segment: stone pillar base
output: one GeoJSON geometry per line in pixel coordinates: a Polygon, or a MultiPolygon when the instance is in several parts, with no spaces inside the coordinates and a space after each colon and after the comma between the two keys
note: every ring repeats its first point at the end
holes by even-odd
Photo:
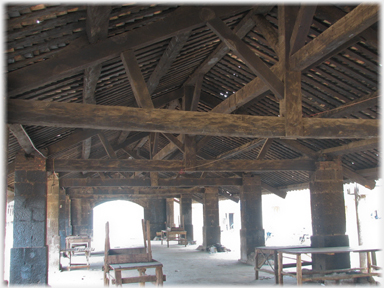
{"type": "Polygon", "coordinates": [[[47,273],[48,268],[47,265],[48,251],[47,247],[38,247],[36,248],[11,248],[11,255],[10,260],[12,264],[13,262],[12,268],[10,271],[10,279],[9,284],[12,285],[44,285],[48,284],[48,280],[47,273]]]}
{"type": "Polygon", "coordinates": [[[188,242],[192,242],[193,240],[193,225],[191,224],[186,224],[185,223],[184,228],[187,233],[187,240],[188,242]]]}
{"type": "MultiPolygon", "coordinates": [[[[326,270],[339,269],[350,268],[350,253],[338,253],[334,255],[329,255],[313,254],[312,257],[313,266],[313,270],[326,270]]],[[[349,239],[347,235],[316,235],[311,237],[311,247],[317,248],[322,247],[330,247],[349,246],[349,239]]]]}
{"type": "Polygon", "coordinates": [[[220,232],[221,234],[220,227],[221,226],[212,226],[206,227],[208,226],[203,226],[203,249],[205,250],[212,245],[216,244],[221,243],[220,232]]]}
{"type": "Polygon", "coordinates": [[[255,261],[255,247],[261,246],[265,246],[265,234],[264,229],[258,230],[241,229],[240,232],[241,257],[240,262],[248,264],[254,265],[255,261]]]}

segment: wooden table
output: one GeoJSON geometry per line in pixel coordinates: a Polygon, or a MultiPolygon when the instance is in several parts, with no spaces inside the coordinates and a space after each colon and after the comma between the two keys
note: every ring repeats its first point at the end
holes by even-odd
{"type": "Polygon", "coordinates": [[[75,235],[71,236],[67,236],[65,240],[66,240],[66,249],[69,249],[78,247],[82,247],[87,248],[91,247],[91,237],[84,235],[75,235]]]}
{"type": "MultiPolygon", "coordinates": [[[[89,256],[90,258],[91,252],[95,250],[95,248],[87,247],[85,248],[79,247],[77,248],[71,248],[62,250],[60,254],[63,254],[65,253],[68,258],[69,258],[69,262],[68,271],[75,268],[85,268],[89,269],[90,265],[89,256]],[[75,253],[84,253],[86,259],[86,263],[72,263],[72,257],[73,257],[75,253]]],[[[62,255],[60,255],[61,258],[62,255]]]]}
{"type": "MultiPolygon", "coordinates": [[[[275,283],[278,284],[278,250],[288,249],[306,248],[310,246],[261,246],[255,248],[255,279],[258,280],[259,278],[259,271],[260,271],[276,275],[275,276],[275,283]],[[271,269],[266,269],[260,268],[266,263],[269,265],[271,269]],[[273,264],[270,263],[270,260],[273,260],[273,264]]],[[[288,264],[284,264],[284,268],[291,267],[295,267],[297,263],[290,263],[288,264]]],[[[302,265],[310,265],[313,263],[305,261],[302,265]]]]}
{"type": "Polygon", "coordinates": [[[376,257],[375,252],[382,250],[377,248],[369,248],[359,247],[355,248],[343,246],[344,247],[333,247],[311,248],[284,249],[278,250],[278,274],[279,284],[283,285],[283,275],[289,275],[297,278],[297,284],[300,285],[305,281],[333,280],[338,281],[342,279],[347,279],[371,276],[379,276],[381,273],[372,272],[372,268],[377,269],[376,257]],[[362,252],[367,254],[367,268],[357,267],[359,268],[340,269],[317,271],[312,270],[310,271],[303,271],[301,258],[302,254],[324,254],[333,255],[337,253],[351,253],[349,252],[362,253],[362,252]],[[283,255],[288,254],[295,255],[296,259],[296,272],[283,272],[283,255]],[[347,274],[347,272],[356,271],[356,270],[361,272],[351,274],[347,274]]]}
{"type": "Polygon", "coordinates": [[[185,245],[185,247],[188,243],[187,238],[187,231],[181,231],[176,230],[172,231],[162,230],[161,233],[161,245],[163,245],[163,239],[165,234],[167,242],[167,246],[169,249],[169,241],[171,240],[175,240],[179,241],[185,245]],[[179,235],[179,237],[176,236],[179,235]]]}
{"type": "Polygon", "coordinates": [[[154,282],[158,286],[163,286],[163,281],[165,281],[165,276],[162,269],[163,264],[155,260],[151,262],[129,263],[113,264],[109,264],[110,272],[108,273],[114,272],[114,276],[111,283],[117,285],[115,286],[120,286],[127,283],[140,283],[141,286],[145,286],[145,282],[154,282]],[[140,276],[134,277],[122,277],[122,270],[138,270],[140,276]],[[146,275],[145,273],[147,268],[155,268],[155,275],[146,275]]]}

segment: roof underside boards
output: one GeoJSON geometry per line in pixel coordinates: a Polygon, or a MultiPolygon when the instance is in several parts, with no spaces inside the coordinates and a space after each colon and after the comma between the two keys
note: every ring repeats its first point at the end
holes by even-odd
{"type": "MultiPolygon", "coordinates": [[[[240,115],[239,121],[248,121],[248,116],[261,116],[253,119],[284,119],[283,103],[271,89],[275,89],[268,71],[273,71],[277,86],[284,82],[284,49],[282,32],[285,28],[300,33],[294,40],[302,46],[289,57],[312,54],[307,58],[319,59],[299,68],[301,100],[294,108],[301,112],[288,116],[297,118],[304,125],[333,125],[322,121],[332,117],[339,128],[357,127],[354,133],[335,135],[298,134],[293,137],[249,137],[247,133],[217,134],[196,134],[191,138],[168,130],[150,131],[146,129],[104,129],[67,126],[58,122],[44,125],[21,119],[23,115],[14,113],[6,120],[9,125],[7,186],[13,190],[14,159],[20,150],[31,151],[36,150],[49,159],[65,159],[178,160],[192,168],[202,161],[218,162],[224,160],[266,160],[278,166],[280,160],[316,160],[325,155],[330,159],[340,157],[344,168],[352,172],[344,175],[346,181],[354,181],[372,188],[372,180],[378,177],[380,150],[378,134],[371,135],[380,116],[378,81],[381,66],[379,62],[377,12],[368,17],[363,9],[376,10],[378,5],[319,5],[307,11],[314,11],[312,20],[299,19],[307,5],[293,7],[297,19],[279,28],[279,4],[268,6],[205,6],[112,4],[114,6],[58,5],[46,4],[6,5],[6,20],[7,98],[12,105],[19,105],[14,100],[74,103],[89,105],[84,95],[89,92],[96,106],[143,108],[141,102],[148,94],[155,110],[169,110],[169,122],[174,117],[180,117],[174,111],[193,110],[208,116],[218,113],[240,115]],[[130,83],[127,71],[136,67],[127,67],[120,55],[124,43],[128,43],[139,68],[138,82],[130,83]],[[317,37],[325,37],[328,29],[338,36],[323,49],[316,42],[317,37]],[[236,43],[224,36],[227,30],[218,31],[221,22],[233,32],[236,43]],[[322,49],[325,57],[316,56],[314,51],[302,52],[311,43],[315,49],[322,49]],[[350,29],[348,38],[340,32],[343,23],[350,29]],[[98,69],[96,65],[102,65],[94,75],[85,73],[85,69],[98,69]],[[88,158],[84,158],[84,147],[90,148],[88,158]],[[351,28],[351,19],[362,24],[351,28]],[[106,19],[104,25],[93,19],[106,19]],[[328,149],[339,147],[339,153],[328,149]],[[357,120],[347,125],[346,119],[357,120]],[[370,131],[361,134],[365,127],[370,131]],[[93,88],[85,87],[94,82],[93,88]],[[305,122],[312,119],[320,122],[305,122]]],[[[260,174],[262,182],[277,189],[299,188],[309,183],[310,171],[278,169],[274,171],[255,170],[250,172],[260,174]]],[[[245,170],[193,172],[193,168],[178,171],[158,171],[158,178],[239,178],[245,170]]],[[[96,173],[92,171],[59,173],[60,178],[150,178],[150,171],[96,173]]],[[[224,190],[236,195],[239,189],[225,185],[224,190]]],[[[189,125],[180,118],[175,118],[182,127],[189,125]]],[[[246,124],[258,127],[257,123],[246,124]]],[[[107,114],[104,121],[110,121],[107,114]]],[[[271,129],[277,129],[274,123],[271,129]]]]}

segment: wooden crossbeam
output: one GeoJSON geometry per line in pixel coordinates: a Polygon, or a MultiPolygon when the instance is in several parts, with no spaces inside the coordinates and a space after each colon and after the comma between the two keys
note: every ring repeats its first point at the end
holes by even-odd
{"type": "Polygon", "coordinates": [[[188,31],[179,34],[173,37],[167,47],[165,51],[160,59],[158,64],[153,72],[147,82],[147,87],[150,95],[152,95],[158,85],[160,80],[167,72],[183,47],[187,41],[192,31],[188,31]]]}
{"type": "Polygon", "coordinates": [[[25,130],[22,125],[16,124],[9,124],[8,126],[10,130],[15,137],[19,143],[21,147],[22,147],[26,154],[29,154],[35,151],[35,147],[32,141],[25,130]]]}
{"type": "Polygon", "coordinates": [[[260,78],[264,81],[271,91],[275,94],[277,98],[282,99],[284,98],[284,85],[282,82],[269,68],[237,35],[219,18],[218,18],[207,21],[207,25],[233,52],[241,58],[252,71],[254,73],[260,78]]]}
{"type": "MultiPolygon", "coordinates": [[[[141,159],[137,160],[101,159],[47,159],[47,170],[50,171],[54,169],[57,172],[79,172],[83,171],[102,172],[133,172],[137,171],[160,172],[173,172],[188,171],[185,166],[182,160],[145,160],[141,159]]],[[[196,160],[196,166],[193,171],[200,172],[247,172],[258,171],[263,172],[296,170],[294,171],[312,171],[315,169],[313,160],[299,159],[291,159],[289,160],[213,160],[196,160]]]]}
{"type": "Polygon", "coordinates": [[[341,155],[351,153],[368,150],[373,149],[378,149],[379,147],[379,140],[377,139],[366,139],[368,140],[364,140],[356,141],[343,145],[325,149],[321,150],[317,152],[319,155],[324,154],[328,154],[336,156],[337,155],[341,155]]]}
{"type": "MultiPolygon", "coordinates": [[[[285,126],[283,117],[259,116],[239,115],[156,109],[149,109],[114,106],[108,106],[85,104],[19,100],[8,100],[8,124],[15,124],[44,126],[100,129],[111,130],[123,130],[200,135],[264,138],[279,138],[285,136],[285,126]]],[[[303,118],[303,124],[304,130],[302,138],[330,138],[377,138],[379,133],[379,120],[374,119],[331,119],[303,118]]]]}
{"type": "MultiPolygon", "coordinates": [[[[162,20],[138,29],[132,30],[107,39],[94,44],[61,53],[59,57],[52,58],[34,65],[19,69],[8,74],[7,88],[9,97],[14,96],[27,91],[58,80],[82,70],[91,65],[98,64],[118,56],[122,52],[131,49],[137,49],[166,39],[175,36],[180,33],[188,31],[203,25],[206,20],[200,18],[199,14],[203,14],[207,7],[189,6],[182,6],[162,20]]],[[[214,12],[217,17],[224,17],[228,15],[244,12],[250,8],[249,6],[233,6],[225,5],[223,6],[214,6],[208,7],[214,12]]]]}
{"type": "MultiPolygon", "coordinates": [[[[150,179],[111,179],[89,178],[64,178],[60,180],[60,186],[65,187],[148,187],[153,186],[150,179]]],[[[207,186],[242,186],[242,178],[187,178],[167,179],[159,178],[156,186],[163,187],[184,187],[207,186]]]]}
{"type": "Polygon", "coordinates": [[[362,110],[373,107],[379,103],[379,91],[375,91],[375,92],[365,95],[364,96],[345,104],[331,110],[325,111],[317,114],[312,117],[316,118],[337,118],[350,115],[362,110]]]}
{"type": "Polygon", "coordinates": [[[375,4],[370,4],[362,3],[345,16],[339,20],[310,42],[291,56],[291,69],[298,71],[302,71],[320,59],[324,59],[325,56],[333,53],[333,51],[353,37],[359,34],[378,21],[379,9],[379,5],[375,4]]]}
{"type": "Polygon", "coordinates": [[[313,17],[317,7],[316,5],[310,5],[302,4],[297,15],[297,16],[292,33],[289,45],[290,45],[290,54],[293,54],[303,47],[307,38],[308,33],[311,25],[313,21],[313,17]]]}
{"type": "Polygon", "coordinates": [[[268,43],[275,52],[277,54],[279,54],[279,49],[278,36],[277,32],[270,22],[262,15],[255,15],[253,18],[254,22],[255,20],[256,27],[262,34],[264,38],[268,41],[268,43]]]}

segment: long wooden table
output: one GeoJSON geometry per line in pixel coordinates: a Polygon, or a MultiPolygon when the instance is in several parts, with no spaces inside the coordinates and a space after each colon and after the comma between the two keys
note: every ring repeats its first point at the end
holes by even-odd
{"type": "MultiPolygon", "coordinates": [[[[278,284],[278,250],[287,249],[291,249],[306,248],[310,246],[261,246],[255,248],[255,279],[258,280],[259,278],[259,271],[260,271],[276,275],[275,276],[275,283],[278,284]],[[266,263],[267,263],[271,269],[265,269],[261,267],[266,263]],[[269,262],[273,259],[273,263],[269,262]]],[[[285,268],[290,267],[295,267],[297,263],[289,263],[284,265],[285,268]]],[[[310,265],[313,263],[305,261],[302,265],[310,265]]]]}
{"type": "Polygon", "coordinates": [[[163,245],[163,241],[164,235],[166,236],[167,246],[169,249],[169,241],[172,240],[176,240],[180,242],[186,246],[188,244],[187,237],[187,231],[175,230],[174,231],[162,230],[161,233],[161,245],[163,245]],[[179,235],[179,237],[176,236],[179,235]]]}
{"type": "Polygon", "coordinates": [[[376,261],[376,252],[382,250],[378,248],[369,248],[359,247],[355,248],[343,246],[341,247],[304,248],[286,249],[278,250],[278,281],[281,286],[283,283],[283,276],[286,275],[292,276],[297,278],[297,284],[300,285],[306,281],[333,280],[338,281],[344,279],[372,276],[380,276],[380,273],[376,272],[372,272],[372,269],[378,269],[376,261]],[[302,254],[320,254],[333,255],[339,253],[352,253],[350,252],[359,253],[367,253],[367,268],[361,268],[361,267],[345,269],[323,270],[321,271],[317,270],[303,271],[302,266],[302,254]],[[290,254],[296,256],[296,272],[284,272],[283,258],[285,254],[290,254]]]}

